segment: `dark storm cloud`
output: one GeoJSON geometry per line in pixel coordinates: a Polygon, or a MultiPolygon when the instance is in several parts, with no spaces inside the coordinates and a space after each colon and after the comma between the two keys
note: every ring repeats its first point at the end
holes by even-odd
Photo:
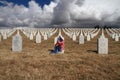
{"type": "Polygon", "coordinates": [[[84,0],[68,0],[70,1],[66,0],[61,0],[57,3],[59,4],[54,8],[53,18],[53,22],[52,20],[53,24],[58,24],[71,23],[72,20],[71,19],[70,10],[71,12],[71,6],[75,4],[81,6],[82,6],[82,5],[84,2],[84,0]]]}

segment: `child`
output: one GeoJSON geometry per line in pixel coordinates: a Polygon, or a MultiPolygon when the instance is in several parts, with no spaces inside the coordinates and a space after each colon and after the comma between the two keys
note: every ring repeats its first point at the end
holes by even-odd
{"type": "Polygon", "coordinates": [[[59,37],[56,44],[55,43],[54,51],[51,53],[56,53],[54,54],[61,53],[64,49],[64,41],[59,35],[59,37]]]}

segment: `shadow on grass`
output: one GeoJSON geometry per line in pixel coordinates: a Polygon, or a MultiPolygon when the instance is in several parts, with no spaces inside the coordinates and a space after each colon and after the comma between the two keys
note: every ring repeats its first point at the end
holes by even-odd
{"type": "Polygon", "coordinates": [[[55,51],[52,49],[48,49],[49,52],[52,53],[55,51]]]}
{"type": "Polygon", "coordinates": [[[48,49],[48,51],[53,51],[53,49],[48,49]]]}
{"type": "Polygon", "coordinates": [[[99,52],[96,50],[87,50],[88,54],[89,53],[93,52],[97,54],[99,52]]]}

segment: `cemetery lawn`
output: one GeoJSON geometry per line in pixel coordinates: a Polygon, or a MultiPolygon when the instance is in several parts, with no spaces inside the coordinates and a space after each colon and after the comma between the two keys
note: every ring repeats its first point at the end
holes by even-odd
{"type": "Polygon", "coordinates": [[[85,44],[83,45],[79,45],[78,42],[78,37],[76,42],[73,41],[67,36],[62,32],[62,34],[65,39],[65,52],[64,54],[60,54],[54,55],[49,52],[53,49],[54,39],[57,35],[57,34],[54,35],[46,41],[42,40],[42,43],[38,44],[35,43],[35,36],[33,41],[31,41],[21,33],[23,40],[23,51],[21,52],[13,52],[11,51],[12,41],[12,37],[8,38],[8,39],[1,42],[0,43],[0,80],[120,80],[120,42],[116,42],[107,36],[108,35],[105,36],[109,38],[109,54],[107,55],[98,55],[97,52],[97,39],[100,35],[100,34],[89,42],[85,41],[85,44]]]}

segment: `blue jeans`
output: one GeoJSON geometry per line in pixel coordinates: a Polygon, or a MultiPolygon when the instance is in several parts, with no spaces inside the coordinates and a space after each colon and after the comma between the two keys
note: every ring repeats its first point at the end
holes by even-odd
{"type": "Polygon", "coordinates": [[[61,48],[59,46],[55,46],[53,52],[51,52],[56,54],[61,51],[61,48]]]}

